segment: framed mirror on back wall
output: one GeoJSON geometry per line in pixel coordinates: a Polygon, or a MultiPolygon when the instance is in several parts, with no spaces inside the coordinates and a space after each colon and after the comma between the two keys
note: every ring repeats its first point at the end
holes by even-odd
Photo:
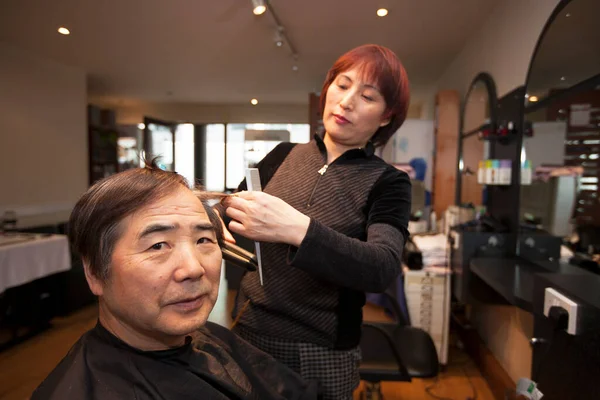
{"type": "Polygon", "coordinates": [[[521,154],[521,162],[531,167],[531,180],[522,183],[520,201],[519,218],[526,231],[535,230],[544,231],[564,240],[570,250],[565,253],[570,258],[572,253],[585,255],[594,260],[599,259],[600,247],[600,201],[599,197],[600,161],[600,31],[597,26],[597,19],[600,14],[600,2],[596,0],[574,0],[565,2],[556,9],[541,35],[531,61],[526,84],[524,139],[521,154]]]}

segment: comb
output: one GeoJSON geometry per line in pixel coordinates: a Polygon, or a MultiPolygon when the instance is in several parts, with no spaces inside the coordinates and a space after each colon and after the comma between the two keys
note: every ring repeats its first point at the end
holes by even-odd
{"type": "MultiPolygon", "coordinates": [[[[259,170],[256,168],[246,168],[246,179],[247,187],[248,191],[262,191],[259,170]]],[[[257,240],[255,243],[256,257],[258,265],[259,278],[261,286],[263,285],[263,280],[262,265],[260,248],[260,244],[257,240]]]]}

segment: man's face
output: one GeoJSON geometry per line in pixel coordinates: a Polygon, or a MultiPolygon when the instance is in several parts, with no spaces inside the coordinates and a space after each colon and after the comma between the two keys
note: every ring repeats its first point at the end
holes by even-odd
{"type": "Polygon", "coordinates": [[[92,291],[100,297],[100,319],[104,326],[130,345],[145,349],[158,349],[180,344],[182,337],[204,325],[216,301],[219,286],[222,255],[214,230],[202,204],[188,189],[182,189],[140,210],[121,221],[122,236],[117,241],[114,250],[108,279],[103,283],[88,275],[92,291]]]}

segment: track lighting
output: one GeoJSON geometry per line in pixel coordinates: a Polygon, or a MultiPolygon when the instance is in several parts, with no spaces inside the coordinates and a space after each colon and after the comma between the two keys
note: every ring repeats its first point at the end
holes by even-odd
{"type": "Polygon", "coordinates": [[[275,31],[274,40],[277,47],[279,47],[283,46],[284,42],[284,39],[282,34],[283,30],[283,27],[277,27],[275,31]]]}
{"type": "Polygon", "coordinates": [[[279,19],[275,10],[268,0],[252,0],[253,8],[253,12],[256,16],[264,13],[268,6],[270,16],[273,20],[275,26],[275,30],[273,39],[276,46],[281,48],[285,47],[289,48],[291,55],[294,60],[292,67],[292,71],[298,71],[298,54],[288,36],[285,28],[279,19]]]}
{"type": "Polygon", "coordinates": [[[259,15],[263,14],[266,10],[266,7],[265,0],[252,0],[253,8],[253,12],[255,15],[259,15]]]}

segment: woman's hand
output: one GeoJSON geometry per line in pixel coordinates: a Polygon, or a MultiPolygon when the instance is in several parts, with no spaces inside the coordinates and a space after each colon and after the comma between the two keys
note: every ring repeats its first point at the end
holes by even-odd
{"type": "Polygon", "coordinates": [[[281,199],[262,192],[250,192],[244,191],[228,197],[221,202],[227,207],[226,214],[234,220],[229,223],[229,229],[233,232],[256,241],[276,242],[299,246],[306,235],[310,221],[309,217],[301,213],[281,199]]]}
{"type": "Polygon", "coordinates": [[[233,244],[237,243],[235,239],[227,228],[219,211],[218,208],[213,208],[214,212],[216,213],[218,217],[222,227],[223,239],[225,241],[233,244]]]}

